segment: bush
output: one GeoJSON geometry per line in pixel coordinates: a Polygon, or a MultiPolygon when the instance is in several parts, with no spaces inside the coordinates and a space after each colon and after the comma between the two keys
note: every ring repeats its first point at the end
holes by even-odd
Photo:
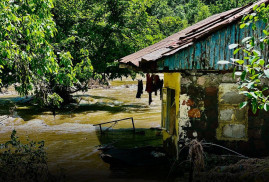
{"type": "Polygon", "coordinates": [[[52,177],[49,173],[47,162],[47,155],[44,148],[44,141],[34,142],[36,141],[31,141],[27,139],[28,144],[22,144],[18,137],[16,135],[16,130],[12,130],[10,141],[0,144],[0,181],[25,181],[29,182],[44,181],[51,181],[52,177]]]}

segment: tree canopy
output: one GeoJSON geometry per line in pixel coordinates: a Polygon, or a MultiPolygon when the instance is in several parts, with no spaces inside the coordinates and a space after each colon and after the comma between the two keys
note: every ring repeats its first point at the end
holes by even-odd
{"type": "Polygon", "coordinates": [[[135,76],[135,72],[125,69],[120,69],[116,60],[127,55],[153,44],[174,33],[213,14],[246,4],[254,0],[220,0],[216,1],[202,0],[96,0],[89,1],[79,0],[3,0],[0,3],[0,45],[0,70],[1,88],[14,85],[20,95],[35,95],[38,102],[42,105],[54,105],[59,106],[61,102],[67,102],[71,100],[70,94],[82,90],[88,90],[88,79],[110,79],[130,75],[135,76]]]}
{"type": "Polygon", "coordinates": [[[93,68],[90,63],[89,59],[81,58],[81,60],[78,64],[72,62],[72,56],[69,51],[59,50],[52,44],[52,40],[57,32],[56,27],[51,10],[54,6],[52,0],[29,0],[13,1],[5,0],[0,2],[0,23],[1,21],[0,30],[0,64],[2,69],[0,77],[2,86],[6,87],[13,84],[20,95],[25,95],[34,94],[38,96],[37,98],[41,105],[46,105],[50,104],[50,99],[55,100],[62,101],[57,93],[61,93],[60,90],[71,92],[73,87],[81,84],[80,79],[83,78],[87,80],[92,77],[92,72],[93,68]]]}

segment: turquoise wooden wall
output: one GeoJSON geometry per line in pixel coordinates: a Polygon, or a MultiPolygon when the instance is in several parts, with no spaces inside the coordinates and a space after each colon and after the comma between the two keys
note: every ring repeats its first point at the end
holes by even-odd
{"type": "MultiPolygon", "coordinates": [[[[191,46],[187,48],[183,49],[176,53],[167,57],[165,57],[157,63],[159,72],[161,71],[169,69],[169,71],[192,70],[208,71],[221,70],[228,70],[233,69],[234,65],[223,65],[217,64],[218,61],[223,60],[230,60],[230,58],[239,58],[242,59],[244,55],[243,54],[237,55],[234,57],[233,52],[235,50],[229,50],[228,45],[235,43],[239,43],[243,38],[254,35],[256,39],[257,38],[263,35],[262,31],[266,25],[262,22],[258,22],[256,26],[257,26],[257,30],[253,31],[251,26],[240,30],[239,23],[235,23],[228,26],[222,29],[217,31],[209,36],[203,39],[196,42],[191,46]]],[[[262,56],[268,63],[268,45],[262,52],[262,56]]],[[[241,68],[238,68],[239,71],[241,68]]]]}

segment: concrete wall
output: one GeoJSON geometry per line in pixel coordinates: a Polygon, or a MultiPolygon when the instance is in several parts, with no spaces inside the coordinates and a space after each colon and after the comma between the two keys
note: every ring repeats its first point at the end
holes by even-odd
{"type": "Polygon", "coordinates": [[[247,107],[243,109],[239,109],[239,103],[245,100],[244,96],[243,96],[238,93],[236,82],[232,77],[232,73],[215,73],[205,74],[190,72],[187,74],[182,74],[181,81],[181,88],[179,110],[179,135],[181,139],[197,138],[200,140],[204,139],[208,142],[212,142],[220,144],[250,156],[265,155],[269,153],[269,113],[261,111],[254,115],[247,107]]]}

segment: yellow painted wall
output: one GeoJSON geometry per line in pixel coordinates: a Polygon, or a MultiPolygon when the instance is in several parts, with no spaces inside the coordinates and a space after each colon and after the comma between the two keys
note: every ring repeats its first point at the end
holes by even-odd
{"type": "MultiPolygon", "coordinates": [[[[175,91],[175,95],[176,111],[177,115],[176,116],[175,129],[176,127],[176,134],[173,136],[172,136],[165,130],[163,130],[163,140],[165,140],[171,137],[173,137],[174,143],[176,147],[177,151],[178,150],[177,141],[178,143],[179,135],[179,106],[180,88],[180,83],[181,77],[180,73],[164,73],[164,88],[168,88],[176,90],[175,91]]],[[[162,110],[162,112],[167,112],[162,110]]]]}

